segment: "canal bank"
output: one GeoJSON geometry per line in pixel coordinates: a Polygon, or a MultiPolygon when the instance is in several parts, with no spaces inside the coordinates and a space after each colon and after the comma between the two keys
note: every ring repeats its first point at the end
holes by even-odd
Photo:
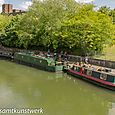
{"type": "Polygon", "coordinates": [[[39,52],[20,52],[16,52],[12,53],[8,51],[0,51],[0,54],[2,58],[5,58],[12,61],[16,62],[20,64],[22,64],[33,67],[43,70],[53,72],[61,71],[60,72],[65,71],[69,74],[76,77],[80,76],[80,78],[81,78],[97,85],[102,86],[109,89],[114,90],[115,90],[115,83],[114,85],[115,77],[114,70],[109,68],[103,68],[102,70],[103,65],[99,67],[98,67],[94,65],[89,67],[89,63],[91,64],[89,60],[89,58],[87,58],[87,63],[85,58],[78,56],[76,56],[77,61],[76,61],[75,60],[73,65],[72,59],[71,62],[66,61],[69,60],[73,57],[69,55],[66,55],[66,59],[64,54],[63,53],[64,60],[62,60],[63,58],[60,59],[59,56],[63,57],[61,56],[63,55],[51,55],[47,53],[39,52]],[[83,64],[84,61],[86,64],[83,64]],[[78,64],[80,62],[80,65],[78,64]],[[77,63],[75,62],[79,62],[77,63]],[[59,61],[60,60],[62,61],[59,61]],[[72,65],[71,63],[72,62],[72,65]],[[71,71],[73,72],[70,72],[71,71]]]}

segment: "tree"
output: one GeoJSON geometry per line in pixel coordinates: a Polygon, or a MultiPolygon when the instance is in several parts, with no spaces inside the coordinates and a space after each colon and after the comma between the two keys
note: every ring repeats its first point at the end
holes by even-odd
{"type": "Polygon", "coordinates": [[[115,33],[114,31],[115,27],[112,22],[112,15],[114,18],[114,10],[111,10],[105,7],[99,8],[101,9],[98,11],[93,10],[95,5],[91,4],[79,4],[73,0],[34,0],[32,5],[27,13],[22,15],[18,15],[14,17],[13,16],[7,25],[6,23],[5,28],[1,27],[4,32],[4,34],[2,34],[2,44],[7,46],[14,47],[25,48],[27,49],[34,48],[42,50],[47,50],[49,47],[52,51],[57,50],[55,51],[66,50],[72,52],[79,55],[94,55],[96,51],[97,52],[101,53],[103,49],[107,44],[111,44],[113,41],[115,37],[115,33]]]}
{"type": "MultiPolygon", "coordinates": [[[[78,11],[80,12],[75,15],[77,16],[75,16],[70,19],[65,21],[62,26],[59,33],[57,33],[57,37],[61,39],[59,41],[63,48],[65,44],[66,48],[72,51],[77,51],[77,54],[82,55],[94,55],[95,52],[102,52],[103,48],[106,44],[108,44],[112,43],[113,38],[114,34],[114,27],[112,24],[111,18],[107,15],[94,11],[91,9],[88,10],[89,5],[82,5],[84,6],[80,8],[82,9],[78,11]]],[[[61,47],[60,45],[59,47],[61,47]]]]}
{"type": "Polygon", "coordinates": [[[115,9],[114,9],[112,10],[111,10],[109,15],[112,17],[113,24],[115,24],[115,9]]]}
{"type": "Polygon", "coordinates": [[[101,6],[103,7],[100,7],[98,11],[104,14],[109,15],[111,10],[110,11],[110,7],[105,6],[101,6]]]}
{"type": "Polygon", "coordinates": [[[22,38],[22,41],[27,37],[28,40],[31,39],[31,45],[35,45],[39,47],[39,46],[43,46],[47,48],[50,47],[51,49],[55,49],[58,47],[55,45],[56,40],[54,40],[55,36],[54,35],[55,31],[57,31],[60,27],[61,29],[61,23],[65,20],[71,17],[76,13],[78,8],[78,4],[73,0],[47,0],[43,1],[39,0],[35,0],[32,6],[29,11],[23,18],[22,22],[20,23],[21,27],[20,28],[21,36],[24,36],[26,32],[26,34],[31,35],[22,38]],[[23,28],[22,29],[22,24],[25,27],[23,28]],[[30,18],[25,18],[28,17],[30,18]]]}
{"type": "Polygon", "coordinates": [[[21,17],[22,16],[18,16],[18,15],[14,17],[10,17],[9,15],[9,18],[11,18],[10,22],[6,25],[8,26],[5,26],[4,30],[4,34],[2,34],[1,38],[2,37],[1,43],[2,42],[3,45],[10,47],[18,47],[18,36],[17,31],[19,31],[15,28],[19,25],[19,21],[21,17]]]}
{"type": "Polygon", "coordinates": [[[0,15],[0,35],[3,31],[4,33],[4,29],[9,23],[11,18],[7,16],[3,15],[0,15]]]}

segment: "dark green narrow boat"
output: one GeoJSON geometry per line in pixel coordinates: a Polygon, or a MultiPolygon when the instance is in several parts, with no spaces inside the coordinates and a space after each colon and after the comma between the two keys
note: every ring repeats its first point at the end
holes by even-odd
{"type": "Polygon", "coordinates": [[[14,54],[14,61],[15,61],[22,64],[38,68],[44,70],[54,72],[58,71],[62,71],[63,69],[63,65],[60,63],[56,61],[55,63],[55,60],[52,58],[48,58],[38,55],[34,55],[34,53],[22,53],[18,52],[14,54]]]}

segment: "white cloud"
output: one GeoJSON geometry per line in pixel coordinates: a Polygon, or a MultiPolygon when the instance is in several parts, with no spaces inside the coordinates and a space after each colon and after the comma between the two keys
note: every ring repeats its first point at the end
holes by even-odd
{"type": "Polygon", "coordinates": [[[5,3],[5,0],[0,0],[0,6],[5,3]]]}
{"type": "Polygon", "coordinates": [[[5,2],[5,0],[0,0],[0,13],[2,10],[2,4],[6,3],[5,2]]]}
{"type": "Polygon", "coordinates": [[[31,7],[32,3],[31,1],[26,1],[24,2],[20,5],[20,8],[23,10],[27,10],[30,5],[31,7]]]}
{"type": "Polygon", "coordinates": [[[76,2],[83,3],[90,3],[96,1],[94,0],[75,0],[76,2]]]}

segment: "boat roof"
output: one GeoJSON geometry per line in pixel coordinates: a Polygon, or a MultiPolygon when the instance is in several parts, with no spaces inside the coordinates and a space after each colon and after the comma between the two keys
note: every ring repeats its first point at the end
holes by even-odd
{"type": "MultiPolygon", "coordinates": [[[[91,67],[82,67],[87,69],[93,71],[95,71],[96,72],[105,74],[110,75],[115,77],[115,69],[108,68],[95,65],[91,65],[91,67]],[[109,72],[103,71],[99,71],[98,68],[102,68],[107,70],[111,70],[109,72]]],[[[74,64],[69,64],[72,66],[74,64]]],[[[74,65],[80,67],[82,66],[74,65]]]]}
{"type": "Polygon", "coordinates": [[[53,58],[48,58],[44,56],[36,55],[35,56],[34,52],[24,53],[26,52],[18,52],[17,54],[29,56],[40,59],[45,60],[49,63],[54,63],[55,62],[53,58]]]}

